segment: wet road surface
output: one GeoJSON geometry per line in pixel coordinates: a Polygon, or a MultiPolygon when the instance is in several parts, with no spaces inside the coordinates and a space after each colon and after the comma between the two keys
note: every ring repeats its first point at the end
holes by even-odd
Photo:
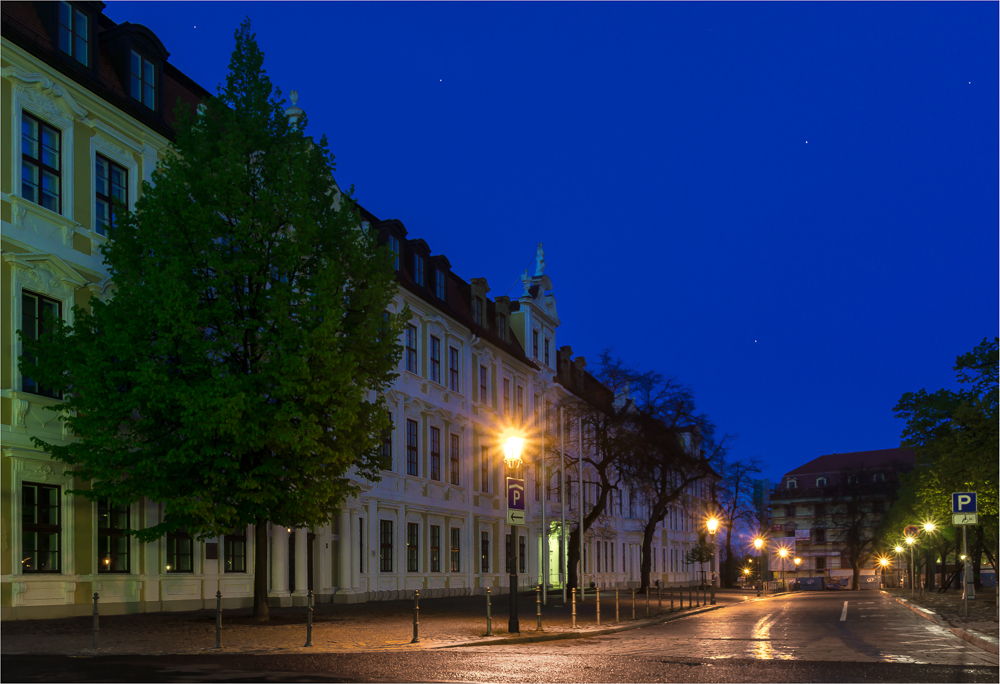
{"type": "Polygon", "coordinates": [[[329,681],[631,682],[998,682],[998,657],[978,649],[877,593],[839,593],[783,596],[744,604],[647,628],[593,638],[516,645],[399,652],[158,656],[99,656],[95,657],[5,656],[2,660],[4,681],[99,681],[250,682],[329,681]]]}

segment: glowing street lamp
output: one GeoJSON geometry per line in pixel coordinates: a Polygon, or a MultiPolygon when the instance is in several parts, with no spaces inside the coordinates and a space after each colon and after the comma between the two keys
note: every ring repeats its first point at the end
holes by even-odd
{"type": "Polygon", "coordinates": [[[778,554],[782,560],[781,561],[781,576],[782,588],[785,588],[784,574],[785,568],[785,560],[788,556],[789,552],[787,547],[779,547],[778,554]]]}
{"type": "MultiPolygon", "coordinates": [[[[761,550],[764,545],[764,540],[759,536],[753,540],[753,544],[757,551],[757,568],[760,575],[760,582],[763,583],[763,575],[760,560],[761,554],[761,550]]],[[[760,596],[761,594],[761,590],[759,587],[757,590],[757,595],[760,596]]]]}
{"type": "Polygon", "coordinates": [[[913,545],[916,541],[916,537],[912,536],[905,536],[905,542],[909,545],[910,551],[910,558],[909,569],[911,588],[911,599],[915,594],[915,590],[914,586],[915,582],[913,563],[913,545]]]}
{"type": "MultiPolygon", "coordinates": [[[[508,627],[508,633],[519,633],[519,627],[517,597],[517,548],[518,544],[516,526],[511,524],[511,538],[509,559],[510,567],[510,609],[508,627]]],[[[505,464],[510,472],[515,472],[520,467],[522,462],[520,453],[524,443],[524,439],[516,435],[511,435],[505,441],[503,445],[505,464]]]]}
{"type": "MultiPolygon", "coordinates": [[[[883,557],[879,559],[879,561],[882,567],[882,577],[884,578],[884,572],[890,563],[889,559],[887,557],[883,557]]],[[[884,580],[883,578],[883,584],[884,580]]]]}
{"type": "MultiPolygon", "coordinates": [[[[719,526],[719,521],[717,517],[713,516],[706,521],[706,527],[709,533],[712,537],[713,552],[712,557],[714,562],[716,555],[714,552],[715,544],[714,536],[718,530],[719,526]]],[[[716,570],[713,570],[712,586],[715,586],[715,580],[716,570]]],[[[714,603],[714,592],[713,594],[713,605],[714,603]]]]}

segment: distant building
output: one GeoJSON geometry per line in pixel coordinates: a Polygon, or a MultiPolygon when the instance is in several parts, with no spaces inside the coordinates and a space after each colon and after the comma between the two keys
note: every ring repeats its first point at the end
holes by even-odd
{"type": "MultiPolygon", "coordinates": [[[[899,474],[911,470],[915,461],[914,450],[903,448],[824,455],[786,473],[771,496],[772,538],[770,558],[772,571],[785,570],[785,577],[825,575],[829,577],[847,576],[853,574],[844,543],[843,517],[847,498],[860,487],[863,491],[866,530],[875,527],[894,499],[897,491],[899,474]],[[775,551],[783,546],[790,551],[783,564],[775,551]],[[796,572],[794,557],[799,557],[802,561],[796,572]]],[[[869,559],[864,568],[873,569],[875,564],[869,559]]]]}

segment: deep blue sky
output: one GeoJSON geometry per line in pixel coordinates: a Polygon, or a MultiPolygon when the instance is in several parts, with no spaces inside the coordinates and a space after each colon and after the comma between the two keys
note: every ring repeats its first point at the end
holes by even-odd
{"type": "Polygon", "coordinates": [[[772,479],[821,454],[897,447],[902,426],[890,410],[904,391],[953,385],[953,359],[998,331],[998,5],[994,3],[397,4],[109,2],[106,12],[113,20],[146,24],[162,39],[177,66],[211,91],[224,79],[238,22],[249,15],[275,86],[298,90],[314,135],[326,134],[338,162],[337,179],[379,218],[398,218],[465,278],[487,277],[493,296],[505,294],[543,241],[562,321],[558,341],[591,359],[610,344],[623,359],[672,375],[693,387],[700,407],[725,431],[740,434],[730,456],[763,458],[772,479]]]}

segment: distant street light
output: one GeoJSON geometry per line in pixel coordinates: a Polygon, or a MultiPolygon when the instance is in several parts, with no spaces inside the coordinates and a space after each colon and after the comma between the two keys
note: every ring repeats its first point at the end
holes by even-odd
{"type": "MultiPolygon", "coordinates": [[[[753,540],[753,544],[757,551],[757,568],[759,575],[759,579],[761,583],[764,581],[760,560],[761,554],[761,550],[764,545],[764,540],[759,536],[753,540]]],[[[760,584],[758,584],[757,592],[757,596],[761,596],[761,591],[760,584]]]]}

